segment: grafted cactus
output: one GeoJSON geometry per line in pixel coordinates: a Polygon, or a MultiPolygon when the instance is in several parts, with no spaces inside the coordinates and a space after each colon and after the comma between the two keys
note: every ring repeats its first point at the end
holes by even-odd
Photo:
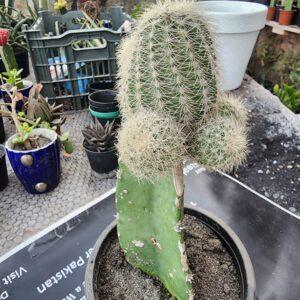
{"type": "Polygon", "coordinates": [[[124,120],[119,135],[118,147],[120,158],[120,171],[117,182],[116,203],[118,214],[118,229],[119,241],[129,263],[150,275],[158,277],[173,296],[180,300],[193,299],[191,276],[188,266],[181,224],[183,216],[183,185],[182,162],[186,155],[210,169],[230,170],[234,166],[241,163],[245,157],[247,144],[245,127],[246,113],[240,101],[219,91],[215,52],[213,38],[208,23],[195,2],[186,0],[182,1],[174,1],[166,0],[149,9],[142,17],[134,32],[124,40],[118,56],[119,66],[119,100],[124,120]]]}

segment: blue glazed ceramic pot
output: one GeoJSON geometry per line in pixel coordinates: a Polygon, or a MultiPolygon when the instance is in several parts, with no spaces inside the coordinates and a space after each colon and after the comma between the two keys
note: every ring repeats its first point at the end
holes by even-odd
{"type": "Polygon", "coordinates": [[[61,170],[60,159],[60,144],[56,133],[49,129],[34,129],[32,134],[37,135],[41,135],[49,139],[51,142],[47,145],[41,148],[32,150],[20,151],[12,149],[12,143],[14,136],[10,137],[5,144],[6,151],[11,165],[16,175],[28,193],[35,194],[39,194],[51,191],[59,184],[61,170]]]}
{"type": "MultiPolygon", "coordinates": [[[[33,87],[33,83],[32,82],[27,80],[23,80],[24,85],[25,87],[21,89],[18,89],[18,93],[19,91],[24,97],[28,97],[31,89],[33,87]]],[[[2,90],[0,87],[1,95],[1,96],[5,103],[11,103],[11,100],[9,96],[5,90],[2,90]]],[[[22,111],[22,110],[24,103],[23,101],[18,101],[17,106],[16,108],[17,112],[22,111]]],[[[10,107],[9,108],[10,110],[10,107]]]]}

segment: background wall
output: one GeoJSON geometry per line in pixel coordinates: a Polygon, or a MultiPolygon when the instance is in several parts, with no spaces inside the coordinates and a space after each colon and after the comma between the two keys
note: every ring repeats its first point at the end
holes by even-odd
{"type": "Polygon", "coordinates": [[[248,68],[248,73],[257,81],[261,84],[270,89],[277,83],[281,85],[284,83],[296,85],[300,87],[300,35],[296,34],[291,34],[282,36],[272,33],[270,28],[266,27],[261,33],[258,40],[248,68]]]}

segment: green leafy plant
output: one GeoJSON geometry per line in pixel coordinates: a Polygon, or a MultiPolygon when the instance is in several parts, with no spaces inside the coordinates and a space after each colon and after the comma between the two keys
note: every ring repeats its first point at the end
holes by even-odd
{"type": "Polygon", "coordinates": [[[180,300],[193,299],[192,278],[188,264],[182,228],[184,202],[183,195],[184,191],[182,166],[184,157],[189,157],[211,170],[217,169],[227,171],[243,162],[247,151],[246,126],[247,113],[238,99],[222,93],[219,88],[214,39],[207,21],[195,1],[170,1],[159,2],[142,15],[133,33],[123,41],[118,54],[119,70],[118,92],[121,111],[124,120],[118,135],[118,147],[120,162],[120,173],[117,180],[116,200],[119,241],[129,263],[152,276],[158,277],[171,294],[180,300]]]}
{"type": "Polygon", "coordinates": [[[300,112],[300,90],[298,90],[293,86],[285,84],[281,87],[277,84],[276,84],[273,89],[274,94],[281,100],[281,102],[294,112],[296,113],[300,112]]]}
{"type": "Polygon", "coordinates": [[[300,10],[300,0],[297,0],[297,8],[299,8],[300,10]]]}
{"type": "Polygon", "coordinates": [[[25,114],[27,119],[34,121],[38,119],[41,121],[38,127],[51,129],[57,132],[60,138],[60,140],[65,149],[66,153],[71,154],[73,151],[73,145],[70,140],[68,132],[60,133],[61,129],[61,126],[65,123],[66,119],[63,115],[62,109],[64,105],[50,105],[47,100],[41,95],[41,91],[43,87],[41,84],[36,84],[31,90],[29,96],[25,101],[25,114]]]}
{"type": "Polygon", "coordinates": [[[275,7],[277,1],[275,0],[271,0],[270,3],[269,7],[270,6],[271,7],[275,7]]]}
{"type": "Polygon", "coordinates": [[[38,11],[39,9],[37,0],[33,0],[32,2],[33,6],[32,7],[29,3],[29,0],[25,0],[26,2],[26,6],[28,11],[30,15],[32,20],[35,21],[37,20],[38,16],[38,11]]]}
{"type": "Polygon", "coordinates": [[[21,144],[21,145],[25,144],[27,140],[28,140],[33,129],[36,128],[39,122],[39,120],[37,120],[35,124],[31,125],[26,122],[20,123],[19,128],[19,134],[17,134],[13,140],[13,143],[16,144],[21,144]]]}
{"type": "Polygon", "coordinates": [[[292,86],[293,85],[294,86],[296,90],[300,90],[300,68],[299,68],[294,71],[293,71],[289,74],[289,78],[292,86]]]}
{"type": "Polygon", "coordinates": [[[25,24],[31,25],[34,19],[30,17],[25,15],[25,13],[21,10],[5,5],[1,5],[0,3],[0,28],[7,29],[10,33],[8,42],[10,46],[14,47],[18,47],[22,48],[27,49],[27,45],[25,37],[23,33],[22,32],[22,26],[25,24]]]}
{"type": "Polygon", "coordinates": [[[16,129],[16,134],[13,143],[16,145],[21,145],[24,149],[29,150],[37,148],[38,142],[38,138],[31,136],[31,133],[34,128],[38,126],[40,119],[35,120],[35,122],[26,119],[22,113],[18,114],[16,110],[17,102],[23,100],[23,95],[17,92],[17,87],[13,87],[12,89],[5,91],[11,99],[11,103],[9,104],[6,103],[1,105],[10,106],[11,110],[6,111],[2,109],[0,111],[0,116],[4,117],[8,117],[12,119],[16,129]]]}
{"type": "Polygon", "coordinates": [[[293,4],[293,0],[285,0],[283,6],[284,4],[284,10],[289,11],[293,10],[292,9],[293,4]]]}
{"type": "Polygon", "coordinates": [[[23,82],[20,77],[22,70],[18,70],[18,65],[15,56],[14,51],[12,46],[8,44],[9,36],[9,31],[5,29],[0,29],[0,54],[6,71],[2,74],[5,75],[0,78],[7,82],[5,83],[10,87],[11,87],[15,85],[20,89],[24,87],[23,82]]]}
{"type": "Polygon", "coordinates": [[[19,89],[25,88],[23,82],[21,78],[21,74],[23,70],[24,69],[16,70],[18,69],[13,69],[6,72],[2,72],[2,75],[0,75],[0,78],[7,84],[8,88],[15,86],[19,89]]]}
{"type": "Polygon", "coordinates": [[[140,3],[136,3],[138,4],[135,4],[133,8],[131,13],[131,17],[134,19],[138,19],[141,16],[142,12],[142,4],[140,3]]]}
{"type": "Polygon", "coordinates": [[[73,145],[70,140],[68,132],[60,133],[60,127],[65,121],[65,117],[62,116],[62,105],[54,106],[56,105],[50,105],[44,97],[40,93],[42,89],[42,84],[37,84],[31,89],[29,97],[24,99],[24,96],[16,91],[16,87],[6,90],[12,101],[11,103],[0,103],[0,105],[11,109],[0,109],[0,116],[9,118],[13,120],[18,130],[18,134],[16,140],[19,144],[27,144],[26,149],[32,149],[31,143],[27,143],[28,137],[31,132],[34,128],[47,128],[56,131],[67,154],[71,154],[73,151],[73,145]],[[17,113],[15,110],[16,104],[19,100],[25,102],[23,109],[24,110],[17,113]]]}

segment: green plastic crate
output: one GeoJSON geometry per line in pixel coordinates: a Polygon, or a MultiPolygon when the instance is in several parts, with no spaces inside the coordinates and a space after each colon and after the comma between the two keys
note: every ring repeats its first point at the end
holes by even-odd
{"type": "Polygon", "coordinates": [[[124,13],[121,7],[112,7],[105,13],[101,13],[100,18],[104,20],[111,20],[112,24],[112,29],[103,28],[95,29],[80,29],[81,25],[74,22],[75,18],[83,18],[82,11],[71,11],[63,15],[56,15],[48,11],[40,11],[38,20],[29,28],[25,25],[23,31],[26,37],[34,71],[37,81],[43,84],[43,94],[48,97],[50,103],[63,104],[66,109],[71,110],[79,110],[87,107],[87,97],[88,93],[87,88],[88,83],[95,81],[114,81],[116,76],[117,69],[116,60],[116,49],[119,44],[123,34],[119,29],[125,20],[131,20],[130,16],[124,13]],[[102,48],[97,47],[81,49],[77,49],[75,43],[82,40],[92,40],[94,39],[101,39],[105,42],[102,48]],[[54,36],[56,21],[66,24],[67,31],[60,35],[54,36]]]}

